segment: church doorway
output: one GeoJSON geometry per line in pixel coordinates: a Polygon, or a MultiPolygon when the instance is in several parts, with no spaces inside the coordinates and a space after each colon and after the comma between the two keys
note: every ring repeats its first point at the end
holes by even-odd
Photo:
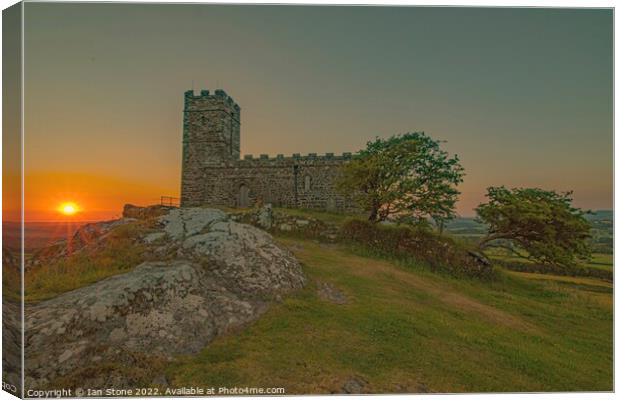
{"type": "Polygon", "coordinates": [[[249,207],[250,203],[249,198],[249,191],[248,187],[244,184],[242,184],[239,189],[239,193],[238,206],[242,208],[246,208],[249,207]]]}

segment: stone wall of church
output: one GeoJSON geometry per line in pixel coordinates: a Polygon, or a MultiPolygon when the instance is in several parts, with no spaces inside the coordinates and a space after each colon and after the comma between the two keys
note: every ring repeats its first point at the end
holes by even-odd
{"type": "Polygon", "coordinates": [[[204,203],[234,207],[251,207],[259,202],[272,204],[276,206],[331,210],[342,210],[352,208],[344,196],[336,190],[335,181],[341,166],[351,158],[350,154],[337,155],[329,154],[319,156],[313,153],[306,156],[295,155],[291,157],[262,155],[258,158],[249,155],[240,160],[216,166],[210,166],[204,169],[204,203]]]}

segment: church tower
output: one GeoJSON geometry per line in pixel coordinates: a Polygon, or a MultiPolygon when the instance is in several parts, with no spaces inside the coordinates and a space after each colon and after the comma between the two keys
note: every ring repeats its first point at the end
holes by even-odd
{"type": "Polygon", "coordinates": [[[240,156],[240,107],[222,90],[216,90],[213,95],[207,90],[202,90],[199,95],[195,95],[193,91],[186,91],[184,96],[183,137],[183,152],[181,186],[181,207],[205,205],[206,194],[205,175],[205,168],[211,168],[220,166],[225,167],[238,160],[240,156]]]}

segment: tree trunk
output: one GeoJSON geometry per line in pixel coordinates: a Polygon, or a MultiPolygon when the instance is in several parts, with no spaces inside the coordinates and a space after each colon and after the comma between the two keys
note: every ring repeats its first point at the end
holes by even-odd
{"type": "Polygon", "coordinates": [[[477,247],[480,251],[484,249],[489,242],[499,239],[509,239],[509,236],[504,234],[490,234],[492,235],[488,235],[479,242],[477,247]]]}
{"type": "Polygon", "coordinates": [[[380,205],[378,202],[374,201],[373,202],[368,220],[374,223],[378,221],[378,217],[380,205]]]}

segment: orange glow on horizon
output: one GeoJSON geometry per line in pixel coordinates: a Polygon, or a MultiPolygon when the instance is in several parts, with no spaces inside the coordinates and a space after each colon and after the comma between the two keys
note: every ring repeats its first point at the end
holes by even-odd
{"type": "MultiPolygon", "coordinates": [[[[97,221],[121,218],[124,204],[147,205],[158,204],[162,195],[177,196],[176,182],[159,184],[150,182],[146,179],[142,180],[126,179],[119,177],[101,174],[85,172],[43,171],[34,171],[25,174],[24,197],[24,220],[29,221],[97,221]]],[[[7,203],[4,207],[5,217],[8,221],[9,214],[14,220],[19,220],[19,204],[12,204],[7,203]]]]}

